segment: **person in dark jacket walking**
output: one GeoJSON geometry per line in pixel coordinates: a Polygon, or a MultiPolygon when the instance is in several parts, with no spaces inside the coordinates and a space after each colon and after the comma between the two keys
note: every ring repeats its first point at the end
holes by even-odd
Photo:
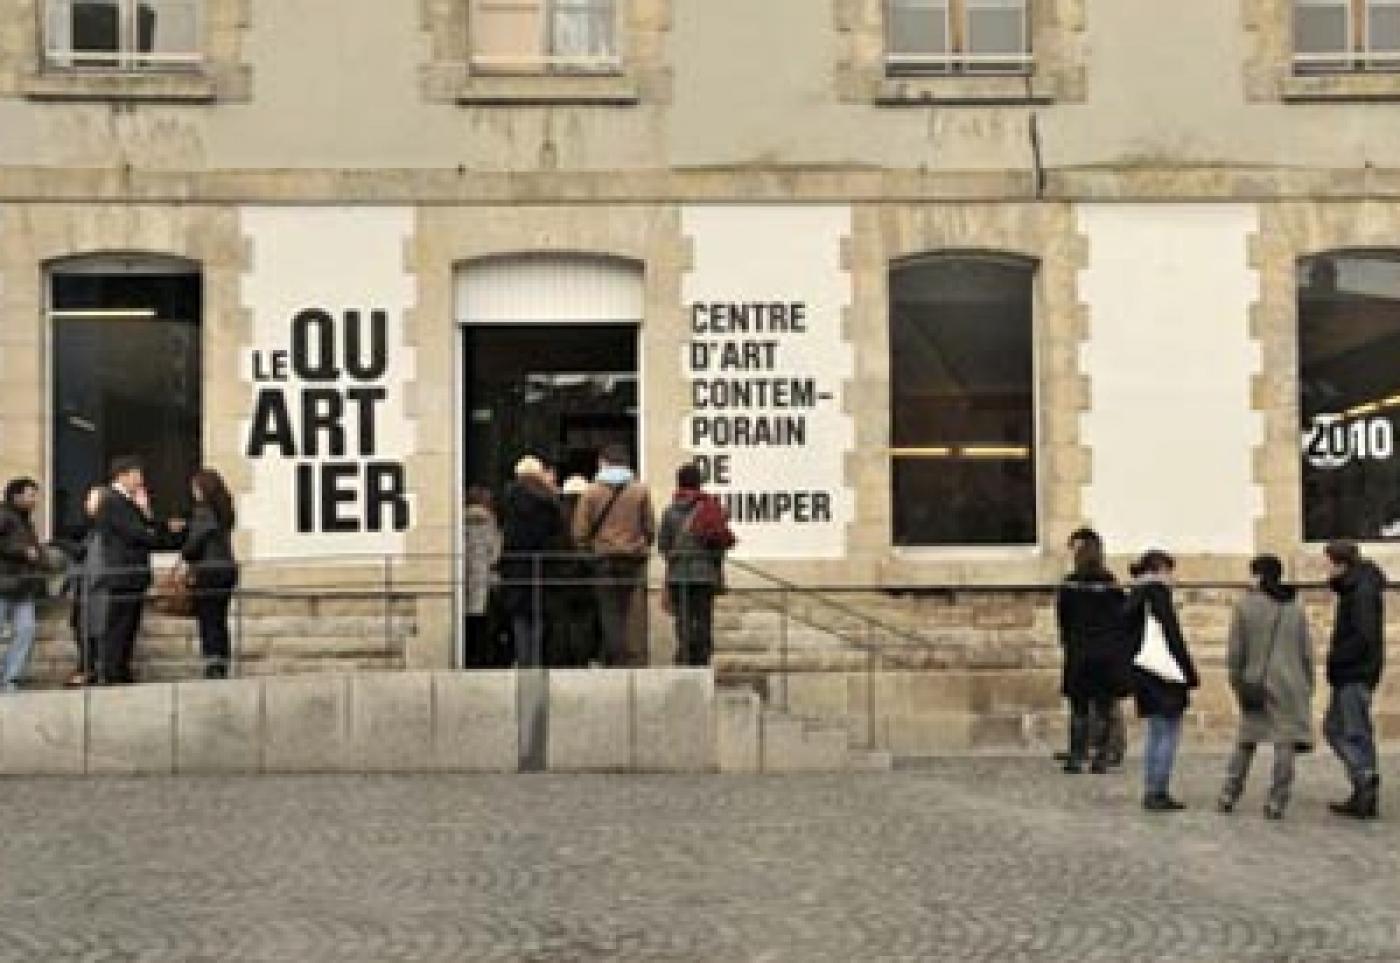
{"type": "Polygon", "coordinates": [[[1273,744],[1273,780],[1265,813],[1266,819],[1282,819],[1291,793],[1296,753],[1310,751],[1313,743],[1311,703],[1314,685],[1313,655],[1306,617],[1291,586],[1283,584],[1283,565],[1277,557],[1263,554],[1252,561],[1249,569],[1255,586],[1236,606],[1229,635],[1228,658],[1230,683],[1240,705],[1239,732],[1217,808],[1224,813],[1233,811],[1243,791],[1259,743],[1273,744]]]}
{"type": "Polygon", "coordinates": [[[194,506],[181,550],[181,558],[191,578],[205,677],[209,679],[227,678],[232,653],[228,620],[232,597],[238,581],[238,570],[231,538],[237,521],[232,497],[220,473],[204,468],[192,477],[191,488],[194,506]]]}
{"type": "Polygon", "coordinates": [[[98,685],[128,684],[134,681],[131,667],[136,637],[140,629],[146,593],[152,582],[150,552],[168,547],[171,541],[159,531],[154,523],[141,462],[132,458],[120,458],[113,462],[111,492],[102,500],[96,522],[104,553],[103,577],[100,586],[108,595],[107,617],[98,662],[98,685]]]}
{"type": "Polygon", "coordinates": [[[40,498],[37,482],[29,478],[17,478],[5,485],[3,502],[0,506],[0,623],[11,628],[12,634],[0,674],[0,691],[15,692],[26,670],[36,636],[36,600],[44,591],[44,555],[31,518],[40,498]]]}
{"type": "Polygon", "coordinates": [[[674,618],[678,643],[677,664],[700,667],[709,665],[713,651],[713,613],[715,600],[723,584],[724,553],[736,543],[724,509],[715,497],[702,491],[702,474],[694,464],[681,466],[677,474],[677,489],[670,504],[664,512],[660,526],[658,546],[666,562],[667,603],[674,618]]]}
{"type": "Polygon", "coordinates": [[[1056,613],[1064,655],[1062,693],[1071,703],[1069,754],[1064,769],[1071,774],[1079,774],[1090,755],[1093,773],[1107,773],[1110,763],[1109,724],[1116,701],[1129,693],[1129,651],[1124,610],[1125,595],[1106,566],[1099,541],[1086,539],[1076,545],[1074,570],[1068,575],[1057,594],[1056,613]]]}
{"type": "Polygon", "coordinates": [[[1135,583],[1127,602],[1128,623],[1138,651],[1133,661],[1135,699],[1139,716],[1146,721],[1144,808],[1150,811],[1177,811],[1186,807],[1170,795],[1170,783],[1181,736],[1184,714],[1190,703],[1190,691],[1199,686],[1199,677],[1187,647],[1174,604],[1171,587],[1176,562],[1164,551],[1150,550],[1131,568],[1135,583]]]}
{"type": "Polygon", "coordinates": [[[1331,696],[1324,720],[1324,733],[1333,750],[1344,765],[1352,785],[1352,795],[1344,802],[1330,806],[1338,814],[1359,819],[1374,819],[1379,817],[1380,776],[1371,713],[1372,698],[1384,671],[1383,600],[1386,576],[1375,564],[1363,558],[1357,546],[1349,542],[1333,542],[1324,550],[1331,569],[1330,587],[1337,596],[1335,618],[1326,670],[1331,696]]]}
{"type": "Polygon", "coordinates": [[[512,620],[517,667],[537,667],[542,664],[546,625],[548,581],[558,560],[550,558],[562,545],[563,523],[557,492],[543,463],[536,457],[526,456],[515,467],[516,480],[505,490],[502,507],[503,553],[499,568],[502,578],[502,603],[512,620]]]}

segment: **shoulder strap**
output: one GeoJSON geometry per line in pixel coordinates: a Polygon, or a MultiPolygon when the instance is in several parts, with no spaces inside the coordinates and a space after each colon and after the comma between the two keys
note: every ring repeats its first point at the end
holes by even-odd
{"type": "Polygon", "coordinates": [[[593,522],[585,540],[589,546],[598,535],[617,502],[627,486],[612,486],[612,493],[601,512],[593,522]]]}

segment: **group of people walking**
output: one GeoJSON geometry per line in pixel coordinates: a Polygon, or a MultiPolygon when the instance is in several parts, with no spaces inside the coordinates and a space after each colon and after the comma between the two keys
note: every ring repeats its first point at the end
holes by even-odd
{"type": "MultiPolygon", "coordinates": [[[[1131,568],[1132,584],[1122,588],[1106,564],[1102,538],[1091,529],[1080,529],[1069,540],[1074,566],[1057,593],[1057,618],[1064,655],[1062,691],[1070,705],[1069,748],[1063,759],[1066,773],[1107,772],[1121,764],[1125,737],[1120,701],[1131,696],[1145,725],[1143,806],[1150,811],[1176,811],[1186,807],[1171,794],[1171,780],[1191,691],[1201,685],[1172,594],[1176,562],[1163,550],[1147,551],[1131,568]]],[[[1278,557],[1262,554],[1250,562],[1251,588],[1234,609],[1228,640],[1228,680],[1240,710],[1239,729],[1217,806],[1222,813],[1236,810],[1259,744],[1273,745],[1273,779],[1264,813],[1268,819],[1283,819],[1291,794],[1297,754],[1313,748],[1314,655],[1306,615],[1278,557]]],[[[1384,671],[1383,573],[1351,542],[1334,542],[1325,548],[1337,610],[1325,670],[1331,694],[1322,729],[1344,768],[1353,789],[1349,798],[1330,807],[1340,815],[1361,819],[1378,818],[1380,783],[1370,704],[1384,671]]]]}
{"type": "Polygon", "coordinates": [[[74,541],[45,546],[37,537],[33,516],[39,501],[39,486],[32,478],[19,478],[7,484],[0,510],[0,624],[9,627],[11,638],[0,676],[5,691],[15,691],[25,674],[36,636],[36,601],[45,594],[49,578],[66,567],[72,604],[70,620],[78,653],[77,667],[68,681],[69,686],[129,684],[134,681],[133,660],[148,593],[153,581],[151,554],[158,551],[179,551],[177,577],[184,579],[192,596],[206,678],[226,677],[231,655],[228,615],[238,576],[232,537],[236,521],[233,500],[220,474],[207,468],[196,473],[189,484],[193,507],[188,519],[172,519],[162,527],[155,520],[141,462],[133,458],[119,458],[113,464],[108,484],[90,488],[83,502],[84,529],[74,541]]]}
{"type": "Polygon", "coordinates": [[[700,471],[689,463],[678,470],[676,492],[658,521],[649,489],[631,470],[626,449],[610,445],[599,453],[599,469],[592,481],[576,475],[559,484],[556,473],[539,456],[521,457],[496,511],[492,493],[477,486],[468,491],[465,517],[467,644],[463,662],[470,666],[508,665],[637,666],[646,664],[645,597],[649,558],[655,545],[666,561],[666,606],[676,620],[677,664],[708,666],[713,651],[713,604],[723,585],[723,554],[736,543],[719,500],[703,491],[700,471]],[[509,652],[497,643],[503,635],[511,639],[509,652]]]}

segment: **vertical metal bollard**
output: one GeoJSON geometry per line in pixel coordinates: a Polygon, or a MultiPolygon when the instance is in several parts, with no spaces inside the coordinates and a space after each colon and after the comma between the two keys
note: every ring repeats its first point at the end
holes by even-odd
{"type": "Polygon", "coordinates": [[[230,677],[238,677],[240,673],[243,636],[244,608],[246,596],[243,590],[235,590],[234,599],[235,611],[234,636],[231,648],[229,672],[230,677]]]}
{"type": "Polygon", "coordinates": [[[879,653],[875,647],[870,644],[870,627],[867,622],[866,629],[867,657],[866,709],[867,719],[867,749],[875,750],[877,744],[876,731],[876,715],[875,686],[876,666],[879,653]]]}

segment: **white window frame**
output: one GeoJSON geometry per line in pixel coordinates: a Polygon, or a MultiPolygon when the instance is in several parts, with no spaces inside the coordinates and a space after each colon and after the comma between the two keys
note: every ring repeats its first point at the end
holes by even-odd
{"type": "Polygon", "coordinates": [[[982,54],[968,52],[970,18],[969,13],[973,0],[946,0],[944,5],[945,29],[949,50],[945,53],[896,53],[893,32],[894,10],[897,6],[918,0],[884,0],[886,33],[885,62],[886,73],[894,75],[939,75],[946,74],[979,76],[1024,75],[1031,73],[1034,65],[1032,42],[1031,0],[1020,0],[1023,44],[1021,52],[982,54]]]}
{"type": "Polygon", "coordinates": [[[1376,7],[1392,7],[1400,9],[1400,0],[1340,0],[1331,4],[1292,0],[1290,8],[1294,24],[1292,36],[1294,73],[1306,74],[1348,73],[1359,72],[1400,72],[1400,45],[1396,49],[1376,50],[1372,47],[1370,35],[1370,15],[1376,7]],[[1346,17],[1347,36],[1345,49],[1326,52],[1302,52],[1297,49],[1296,14],[1299,6],[1342,6],[1346,17]]]}
{"type": "Polygon", "coordinates": [[[484,55],[477,53],[473,42],[469,54],[471,70],[479,73],[509,75],[590,75],[619,73],[623,69],[622,46],[622,7],[626,0],[470,0],[469,19],[480,16],[481,9],[537,8],[539,12],[537,45],[534,55],[525,50],[518,54],[484,55]],[[557,8],[564,5],[586,7],[593,4],[611,11],[611,52],[603,55],[589,56],[565,55],[554,53],[553,27],[557,8]]]}
{"type": "Polygon", "coordinates": [[[43,0],[42,35],[45,67],[50,69],[67,70],[110,70],[132,72],[167,70],[198,70],[204,63],[202,40],[204,33],[205,4],[199,0],[116,0],[118,15],[118,47],[111,51],[79,51],[72,48],[71,24],[73,4],[78,0],[43,0]],[[189,51],[165,52],[137,50],[137,16],[142,3],[153,7],[185,5],[194,7],[196,48],[189,51]]]}

